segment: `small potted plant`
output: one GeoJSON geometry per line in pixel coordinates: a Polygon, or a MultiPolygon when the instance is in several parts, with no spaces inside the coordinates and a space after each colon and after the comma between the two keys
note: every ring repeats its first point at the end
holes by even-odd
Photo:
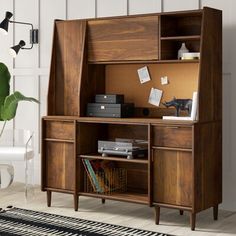
{"type": "Polygon", "coordinates": [[[7,67],[5,64],[0,62],[0,121],[3,121],[4,123],[0,132],[0,139],[4,129],[7,121],[8,121],[14,118],[16,114],[17,109],[19,101],[27,101],[39,103],[40,102],[36,99],[31,97],[27,97],[22,94],[18,91],[16,91],[12,94],[10,94],[10,80],[11,76],[7,67]]]}

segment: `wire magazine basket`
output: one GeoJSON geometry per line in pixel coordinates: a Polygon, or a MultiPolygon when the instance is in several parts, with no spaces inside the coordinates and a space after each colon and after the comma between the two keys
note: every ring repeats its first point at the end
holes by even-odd
{"type": "Polygon", "coordinates": [[[86,171],[84,173],[84,191],[90,193],[94,193],[101,194],[110,195],[114,193],[119,193],[126,192],[127,190],[127,170],[123,168],[106,168],[99,170],[95,170],[94,172],[88,171],[87,166],[85,167],[86,171]]]}

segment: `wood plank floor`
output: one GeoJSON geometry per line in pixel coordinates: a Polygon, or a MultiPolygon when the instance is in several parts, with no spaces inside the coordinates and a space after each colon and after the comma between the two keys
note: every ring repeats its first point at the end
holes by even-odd
{"type": "Polygon", "coordinates": [[[154,209],[143,205],[120,202],[112,201],[107,200],[105,204],[102,204],[100,199],[81,197],[79,203],[80,205],[78,213],[73,210],[73,199],[72,195],[57,193],[53,193],[52,198],[52,207],[48,208],[46,205],[46,194],[40,191],[39,187],[35,189],[35,193],[33,198],[26,202],[24,196],[24,185],[20,184],[13,184],[12,186],[6,189],[0,190],[0,207],[5,207],[9,205],[34,210],[57,214],[74,217],[121,225],[159,232],[168,233],[173,235],[198,236],[227,236],[236,235],[236,212],[232,212],[220,210],[219,213],[219,220],[214,222],[212,215],[212,210],[207,210],[198,214],[197,216],[196,231],[191,231],[189,227],[189,213],[185,211],[183,216],[180,216],[178,211],[167,209],[161,209],[160,225],[155,225],[154,220],[154,209]]]}

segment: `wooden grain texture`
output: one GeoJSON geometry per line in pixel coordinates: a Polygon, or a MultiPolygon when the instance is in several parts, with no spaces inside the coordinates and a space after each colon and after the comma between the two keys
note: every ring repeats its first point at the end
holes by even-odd
{"type": "Polygon", "coordinates": [[[79,21],[56,21],[55,24],[54,34],[53,53],[52,58],[49,88],[49,92],[48,97],[49,102],[48,115],[80,115],[80,105],[79,94],[80,90],[79,88],[82,75],[82,70],[84,62],[83,58],[84,54],[85,41],[86,27],[86,21],[81,20],[79,21]],[[52,95],[50,92],[53,90],[52,95]]]}
{"type": "MultiPolygon", "coordinates": [[[[104,94],[106,93],[105,88],[105,65],[91,65],[85,64],[83,68],[83,75],[81,79],[80,88],[80,116],[86,116],[86,111],[88,102],[89,103],[94,102],[96,93],[97,94],[104,94]]],[[[87,48],[87,43],[86,45],[86,50],[87,48]]],[[[87,52],[86,51],[86,56],[87,56],[87,52]]],[[[87,57],[86,58],[87,61],[87,57]]]]}
{"type": "Polygon", "coordinates": [[[197,123],[197,121],[193,121],[189,120],[190,121],[182,120],[166,120],[155,118],[134,117],[130,118],[113,118],[93,117],[89,117],[69,116],[44,116],[43,119],[53,121],[51,120],[64,121],[71,121],[75,120],[80,123],[91,123],[110,124],[127,124],[146,125],[151,124],[156,125],[154,124],[169,125],[176,125],[181,127],[183,126],[184,127],[188,125],[193,125],[191,124],[197,123]]]}
{"type": "Polygon", "coordinates": [[[80,192],[79,194],[82,196],[86,196],[96,198],[101,198],[113,200],[127,202],[135,203],[139,204],[143,204],[147,205],[148,201],[148,199],[147,194],[129,192],[121,193],[115,193],[111,195],[107,195],[97,194],[92,193],[80,192]]]}
{"type": "Polygon", "coordinates": [[[146,125],[130,125],[126,124],[118,125],[111,124],[109,125],[108,126],[108,137],[110,140],[114,140],[117,138],[129,139],[146,140],[147,142],[148,138],[148,126],[146,125]]]}
{"type": "Polygon", "coordinates": [[[48,87],[47,102],[47,115],[56,115],[56,109],[55,105],[56,101],[56,88],[55,90],[56,82],[56,34],[57,34],[55,25],[56,25],[57,20],[54,21],[54,26],[52,44],[51,61],[50,66],[49,83],[48,87]]]}
{"type": "Polygon", "coordinates": [[[192,170],[193,172],[192,165],[193,159],[191,153],[187,152],[173,151],[153,150],[153,199],[154,203],[162,203],[176,205],[176,207],[181,206],[186,206],[191,207],[193,204],[192,200],[193,198],[192,193],[193,185],[192,170]]]}
{"type": "Polygon", "coordinates": [[[140,17],[109,19],[105,19],[93,21],[88,21],[88,60],[93,62],[98,61],[106,61],[129,60],[154,60],[158,59],[158,16],[138,16],[140,17]]]}
{"type": "Polygon", "coordinates": [[[191,127],[168,126],[153,126],[153,145],[159,147],[184,148],[189,149],[193,148],[192,147],[192,136],[193,136],[191,127]]]}
{"type": "Polygon", "coordinates": [[[75,127],[74,123],[70,122],[60,121],[46,121],[45,124],[45,138],[57,139],[61,139],[74,140],[74,133],[75,127]]]}
{"type": "Polygon", "coordinates": [[[135,193],[144,193],[148,195],[148,172],[147,167],[145,164],[142,169],[127,169],[127,191],[135,193]]]}
{"type": "Polygon", "coordinates": [[[145,158],[146,159],[141,158],[143,159],[138,158],[132,159],[128,159],[125,157],[109,156],[111,155],[104,157],[103,158],[101,154],[83,154],[78,156],[81,158],[84,158],[93,160],[97,159],[95,160],[107,160],[111,161],[128,162],[133,163],[148,164],[148,160],[145,158]]]}
{"type": "Polygon", "coordinates": [[[59,189],[74,190],[75,186],[74,175],[75,175],[74,154],[74,148],[73,144],[63,143],[65,144],[54,142],[47,142],[46,145],[45,157],[46,165],[45,173],[46,177],[46,186],[50,188],[50,187],[59,189]]]}
{"type": "Polygon", "coordinates": [[[46,174],[45,176],[46,164],[45,147],[45,143],[44,139],[46,130],[45,129],[45,121],[42,117],[41,122],[41,190],[44,191],[45,191],[46,181],[46,174]]]}
{"type": "Polygon", "coordinates": [[[86,123],[79,123],[78,126],[78,132],[77,134],[79,138],[78,143],[78,153],[79,155],[84,154],[88,154],[97,153],[97,141],[100,140],[107,140],[107,125],[102,124],[86,123]]]}
{"type": "Polygon", "coordinates": [[[203,15],[202,35],[201,46],[201,59],[199,79],[199,121],[222,120],[222,11],[208,8],[204,8],[203,15]]]}
{"type": "Polygon", "coordinates": [[[201,33],[202,18],[202,14],[201,13],[195,14],[189,15],[191,14],[184,14],[179,13],[181,14],[169,15],[162,15],[161,18],[161,37],[180,36],[185,36],[200,35],[201,33]]]}
{"type": "Polygon", "coordinates": [[[77,145],[79,141],[77,140],[81,137],[77,135],[78,133],[78,128],[76,120],[73,121],[74,131],[73,135],[74,137],[74,142],[75,140],[73,147],[74,150],[73,151],[74,154],[73,159],[74,171],[73,175],[74,179],[74,210],[77,211],[78,211],[79,203],[79,198],[78,193],[80,188],[80,184],[81,184],[79,180],[80,168],[79,163],[77,158],[78,152],[78,145],[77,145]]]}
{"type": "Polygon", "coordinates": [[[195,138],[194,139],[194,184],[195,188],[194,189],[195,200],[194,205],[194,211],[197,212],[208,208],[216,206],[222,202],[222,121],[214,122],[200,124],[195,124],[194,127],[195,138]]]}
{"type": "Polygon", "coordinates": [[[118,168],[122,168],[126,169],[127,173],[127,192],[129,192],[135,194],[135,193],[140,194],[145,194],[148,199],[148,165],[146,164],[135,163],[127,162],[116,162],[116,167],[118,168]]]}

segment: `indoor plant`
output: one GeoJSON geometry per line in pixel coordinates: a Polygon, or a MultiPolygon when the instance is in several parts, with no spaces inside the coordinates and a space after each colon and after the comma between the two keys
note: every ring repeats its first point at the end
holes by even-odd
{"type": "Polygon", "coordinates": [[[36,99],[31,97],[25,97],[24,95],[17,91],[10,95],[10,80],[11,76],[7,67],[5,64],[0,62],[0,121],[4,122],[3,126],[0,132],[0,138],[2,134],[6,124],[6,122],[14,118],[16,114],[16,111],[18,106],[18,102],[23,101],[29,101],[38,103],[40,102],[36,99]]]}

